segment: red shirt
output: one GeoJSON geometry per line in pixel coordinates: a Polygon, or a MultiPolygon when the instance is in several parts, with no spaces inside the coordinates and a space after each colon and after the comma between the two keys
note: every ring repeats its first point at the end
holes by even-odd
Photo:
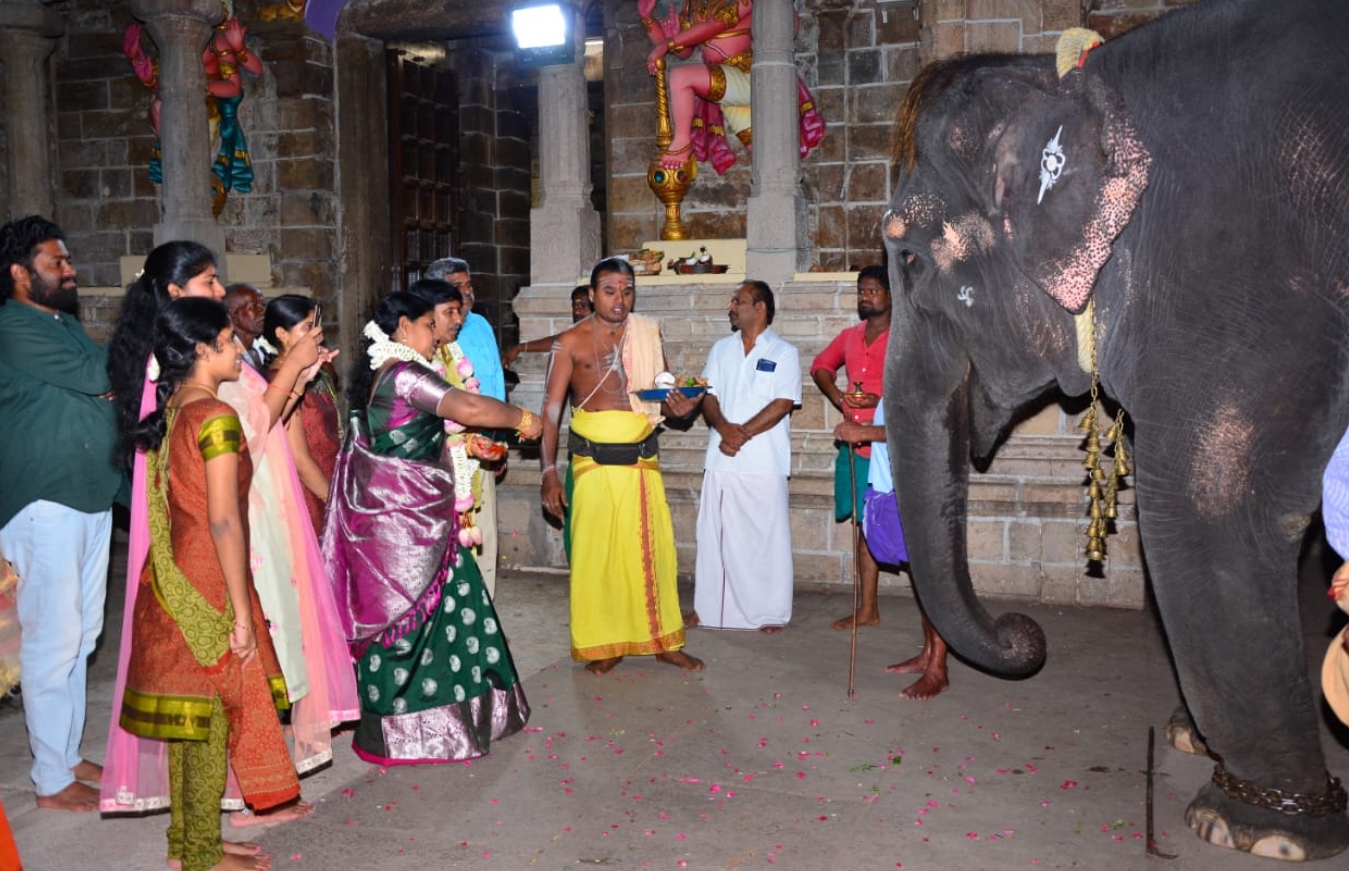
{"type": "MultiPolygon", "coordinates": [[[[825,368],[835,379],[840,367],[844,368],[848,382],[844,392],[852,392],[855,382],[861,382],[862,391],[882,396],[884,366],[889,334],[888,328],[868,346],[864,341],[867,322],[864,321],[841,332],[812,362],[810,372],[825,368]]],[[[875,416],[875,408],[863,408],[853,409],[845,404],[856,422],[870,424],[875,416]]],[[[858,456],[869,458],[871,453],[870,444],[860,444],[857,449],[858,456]]]]}

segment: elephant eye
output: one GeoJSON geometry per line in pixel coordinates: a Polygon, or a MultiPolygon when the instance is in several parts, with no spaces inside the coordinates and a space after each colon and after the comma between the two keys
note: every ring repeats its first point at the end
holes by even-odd
{"type": "Polygon", "coordinates": [[[896,253],[900,266],[905,272],[911,276],[921,273],[923,266],[923,261],[921,257],[915,250],[907,248],[901,248],[896,253]]]}

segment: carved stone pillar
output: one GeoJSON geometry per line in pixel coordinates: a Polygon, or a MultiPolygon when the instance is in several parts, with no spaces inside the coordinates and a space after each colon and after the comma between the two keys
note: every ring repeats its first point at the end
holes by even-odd
{"type": "Polygon", "coordinates": [[[62,20],[50,8],[30,3],[0,2],[0,65],[3,69],[0,109],[4,114],[4,127],[7,132],[7,176],[10,188],[4,213],[12,219],[36,213],[51,218],[53,214],[52,168],[47,99],[49,88],[46,59],[54,49],[55,41],[63,32],[62,20]]]}
{"type": "Polygon", "coordinates": [[[792,0],[755,0],[752,29],[754,60],[751,73],[753,134],[752,185],[747,207],[747,275],[752,278],[773,282],[790,280],[795,272],[805,268],[808,254],[804,238],[805,204],[800,194],[799,139],[797,72],[794,60],[794,13],[792,0]]]}
{"type": "Polygon", "coordinates": [[[531,284],[551,283],[573,285],[579,275],[587,273],[601,254],[600,219],[591,202],[590,158],[587,89],[583,74],[584,22],[578,10],[571,8],[572,30],[576,48],[574,63],[546,66],[539,69],[539,144],[540,204],[530,215],[531,284]]]}
{"type": "Polygon", "coordinates": [[[212,159],[206,103],[206,79],[201,57],[215,24],[222,20],[223,10],[219,0],[133,0],[132,13],[144,22],[159,51],[160,138],[163,179],[161,186],[162,220],[154,229],[155,245],[175,239],[192,239],[210,247],[216,253],[220,270],[224,269],[224,233],[211,212],[212,194],[210,184],[212,159]]]}

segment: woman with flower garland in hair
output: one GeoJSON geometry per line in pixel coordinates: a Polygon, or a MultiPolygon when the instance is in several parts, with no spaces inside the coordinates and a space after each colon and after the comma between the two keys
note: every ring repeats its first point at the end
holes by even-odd
{"type": "Polygon", "coordinates": [[[444,418],[469,426],[518,430],[522,438],[538,438],[541,421],[528,411],[452,386],[434,372],[430,358],[435,350],[432,304],[409,292],[396,292],[381,300],[364,333],[371,344],[349,377],[350,428],[333,477],[323,537],[324,554],[337,594],[340,618],[355,657],[362,708],[353,748],[363,760],[382,765],[445,762],[479,757],[489,751],[491,742],[516,732],[527,723],[529,709],[496,614],[476,564],[459,541],[454,473],[439,462],[446,435],[444,418]]]}
{"type": "MultiPolygon", "coordinates": [[[[357,715],[354,681],[345,647],[336,627],[336,612],[311,523],[305,513],[285,509],[303,502],[283,429],[273,427],[294,402],[299,389],[320,360],[317,340],[299,343],[270,385],[249,367],[244,369],[239,380],[226,382],[221,392],[243,423],[255,469],[248,504],[253,533],[249,560],[291,696],[295,767],[303,773],[331,759],[331,726],[357,715]],[[301,648],[302,628],[309,642],[301,648]]],[[[174,241],[155,247],[128,291],[109,346],[109,376],[115,394],[121,433],[133,432],[138,422],[157,407],[155,389],[160,372],[152,357],[155,317],[174,299],[203,296],[218,300],[224,295],[212,251],[193,241],[174,241]]],[[[132,473],[131,524],[122,641],[100,800],[103,813],[143,812],[167,807],[170,799],[164,743],[140,738],[120,727],[133,618],[141,574],[149,548],[145,454],[124,439],[118,457],[132,473]]],[[[263,817],[251,815],[232,784],[223,806],[235,811],[230,820],[237,826],[259,821],[281,822],[311,813],[313,806],[300,802],[263,817]]]]}
{"type": "MultiPolygon", "coordinates": [[[[304,488],[304,498],[316,535],[321,533],[325,504],[328,498],[330,481],[343,434],[334,379],[327,366],[321,368],[305,389],[296,409],[286,421],[287,434],[299,479],[304,488]]],[[[262,333],[254,342],[254,347],[261,351],[269,380],[279,370],[278,363],[294,345],[322,327],[317,318],[319,309],[312,298],[296,294],[287,294],[274,299],[267,305],[262,333]]]]}
{"type": "MultiPolygon", "coordinates": [[[[442,459],[455,473],[456,509],[459,513],[459,540],[476,558],[489,595],[495,600],[494,573],[487,570],[487,566],[494,566],[497,556],[495,528],[481,523],[484,477],[496,474],[507,452],[506,445],[455,420],[445,419],[444,424],[447,433],[442,459]]],[[[461,293],[454,285],[439,279],[422,279],[411,285],[408,292],[421,297],[433,306],[433,330],[436,346],[432,361],[434,371],[453,387],[477,394],[482,390],[472,363],[459,346],[457,338],[464,321],[461,293]]]]}
{"type": "Polygon", "coordinates": [[[221,835],[220,805],[231,769],[245,800],[261,811],[292,803],[299,797],[299,784],[275,709],[288,706],[285,686],[249,573],[247,501],[253,468],[238,415],[216,394],[222,384],[239,378],[243,354],[223,305],[210,299],[186,298],[167,304],[155,321],[154,361],[157,366],[154,410],[121,435],[145,455],[150,536],[148,559],[138,579],[119,725],[131,734],[167,744],[171,820],[168,830],[169,866],[186,871],[213,869],[264,871],[272,861],[254,845],[225,844],[221,835]]]}

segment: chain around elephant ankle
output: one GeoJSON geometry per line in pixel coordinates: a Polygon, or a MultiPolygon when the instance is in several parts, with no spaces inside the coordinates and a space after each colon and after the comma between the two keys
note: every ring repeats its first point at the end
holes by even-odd
{"type": "Polygon", "coordinates": [[[1251,782],[1235,778],[1219,762],[1215,767],[1212,781],[1217,788],[1230,798],[1259,807],[1270,809],[1288,815],[1305,815],[1316,818],[1343,813],[1349,804],[1349,797],[1339,779],[1326,772],[1327,790],[1321,794],[1293,793],[1270,787],[1261,787],[1251,782]]]}

